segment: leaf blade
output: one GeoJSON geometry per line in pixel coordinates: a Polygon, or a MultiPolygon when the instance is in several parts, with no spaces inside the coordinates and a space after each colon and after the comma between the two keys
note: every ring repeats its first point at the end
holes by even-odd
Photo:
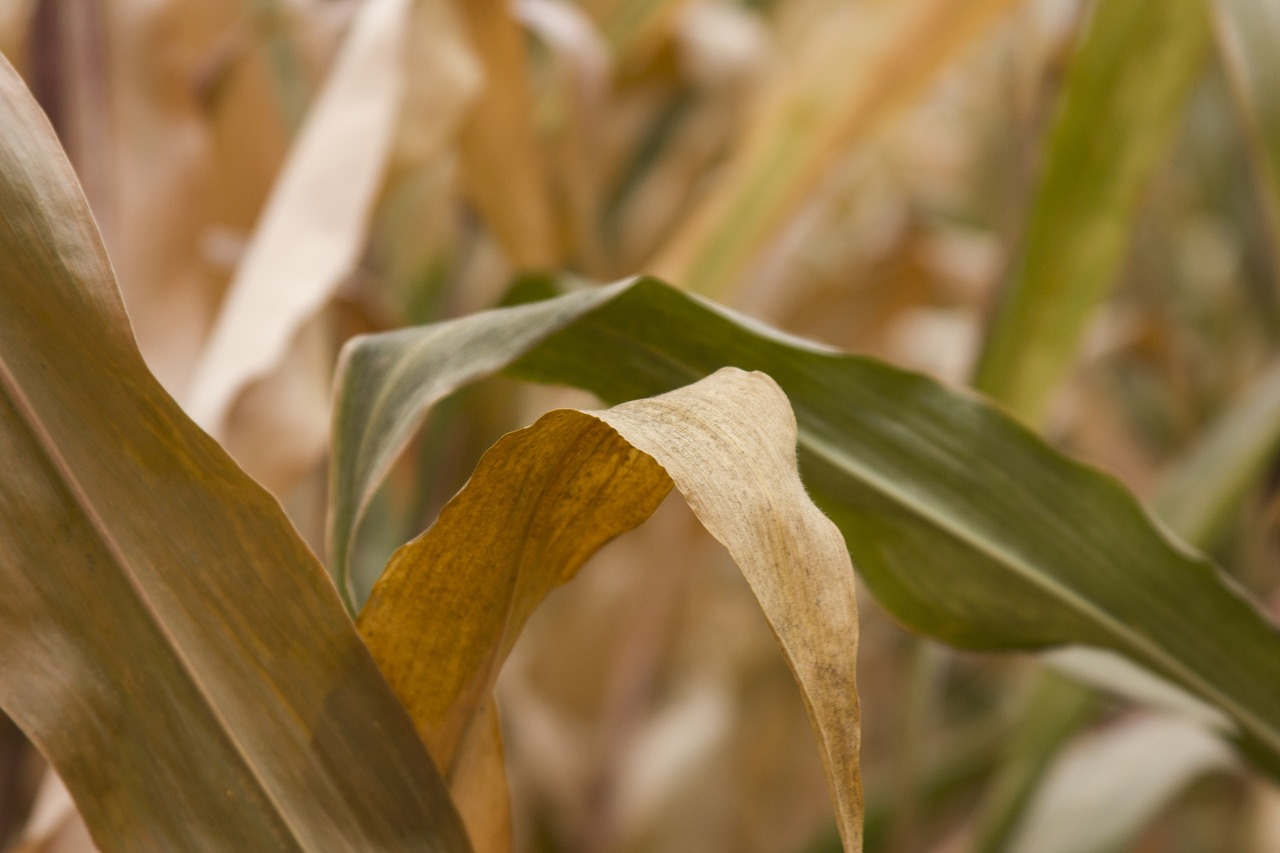
{"type": "Polygon", "coordinates": [[[93,220],[51,129],[12,68],[0,60],[0,254],[7,272],[0,293],[0,439],[7,467],[0,481],[0,576],[7,590],[0,607],[0,703],[56,765],[102,849],[360,849],[387,844],[422,850],[466,850],[466,844],[437,773],[337,602],[319,567],[270,496],[245,476],[216,444],[191,424],[143,366],[93,220]]]}
{"type": "Polygon", "coordinates": [[[507,435],[487,453],[469,482],[426,533],[395,553],[359,618],[359,628],[436,758],[450,776],[465,772],[460,751],[473,726],[484,725],[483,707],[502,662],[530,614],[551,589],[568,580],[602,543],[638,525],[655,510],[674,482],[706,528],[727,547],[755,593],[797,681],[819,741],[845,844],[851,851],[861,848],[862,797],[858,771],[859,713],[855,679],[857,623],[853,575],[839,533],[806,496],[795,464],[795,422],[785,396],[767,376],[726,369],[690,386],[600,412],[553,411],[528,428],[507,435]]]}
{"type": "Polygon", "coordinates": [[[1169,144],[1209,44],[1209,21],[1199,0],[1122,0],[1099,4],[1068,73],[1062,106],[1048,139],[1045,167],[1015,264],[1002,293],[975,372],[974,386],[998,399],[1031,423],[1040,420],[1051,393],[1072,363],[1088,320],[1117,276],[1147,180],[1169,144]]]}
{"type": "MultiPolygon", "coordinates": [[[[501,340],[487,354],[494,359],[515,358],[507,372],[520,378],[577,385],[611,402],[644,397],[685,384],[726,365],[766,372],[778,381],[792,401],[800,427],[800,460],[809,492],[841,528],[853,558],[882,604],[913,628],[963,648],[1035,649],[1073,642],[1097,645],[1124,653],[1220,706],[1272,753],[1280,752],[1280,699],[1258,686],[1280,674],[1280,638],[1275,627],[1206,562],[1170,542],[1115,480],[1057,454],[1026,429],[971,394],[946,389],[930,379],[792,338],[651,280],[643,279],[541,302],[543,312],[522,315],[527,324],[542,324],[539,344],[516,358],[522,344],[501,340]]],[[[370,372],[343,376],[343,384],[378,382],[370,372]]],[[[504,322],[494,313],[476,324],[504,322]]],[[[334,464],[347,465],[339,449],[334,464]]]]}

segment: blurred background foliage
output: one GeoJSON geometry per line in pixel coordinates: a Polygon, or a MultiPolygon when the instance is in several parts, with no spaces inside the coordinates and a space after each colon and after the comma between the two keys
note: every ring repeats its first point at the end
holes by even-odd
{"type": "MultiPolygon", "coordinates": [[[[1209,550],[1245,588],[1280,610],[1275,449],[1280,419],[1275,361],[1280,327],[1280,6],[1269,0],[54,0],[2,0],[0,50],[22,73],[64,142],[103,233],[145,358],[169,391],[280,499],[314,548],[322,543],[329,388],[338,347],[351,336],[493,308],[519,272],[553,272],[591,284],[649,272],[793,332],[982,389],[1069,452],[1114,473],[1188,540],[1209,550]],[[1230,469],[1230,488],[1203,495],[1206,476],[1230,469]]],[[[822,851],[839,849],[817,754],[797,691],[742,579],[681,505],[669,504],[647,526],[612,545],[535,617],[499,684],[520,851],[822,851]]],[[[1280,851],[1280,792],[1191,722],[1042,671],[1030,658],[958,654],[905,633],[864,594],[861,664],[868,851],[1280,851]]],[[[357,579],[366,590],[392,549],[424,528],[497,436],[581,395],[491,380],[450,399],[377,497],[359,544],[357,579]]],[[[24,852],[92,850],[68,803],[16,729],[0,729],[0,836],[24,852]]],[[[1101,662],[1062,659],[1060,668],[1090,683],[1116,683],[1101,662]]]]}

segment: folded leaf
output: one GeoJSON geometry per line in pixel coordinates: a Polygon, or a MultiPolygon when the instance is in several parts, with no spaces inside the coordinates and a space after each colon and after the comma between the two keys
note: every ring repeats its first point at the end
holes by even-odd
{"type": "Polygon", "coordinates": [[[488,723],[482,712],[502,664],[529,616],[550,590],[568,580],[601,545],[649,517],[674,483],[708,531],[729,550],[757,597],[799,685],[819,740],[846,850],[861,850],[862,797],[858,771],[859,712],[855,681],[857,619],[852,568],[838,531],[806,496],[796,465],[796,426],[784,393],[766,376],[727,369],[688,387],[600,412],[554,410],[532,426],[506,436],[485,454],[471,479],[426,533],[396,552],[359,617],[360,631],[447,777],[464,774],[460,748],[474,726],[488,723]]]}
{"type": "Polygon", "coordinates": [[[1036,649],[1070,643],[1095,645],[1122,653],[1224,710],[1263,753],[1280,754],[1280,632],[1207,561],[1171,541],[1114,479],[1064,457],[982,399],[867,358],[852,356],[792,338],[652,280],[642,279],[419,329],[360,339],[345,352],[337,417],[343,442],[335,446],[335,538],[346,542],[358,514],[340,488],[357,495],[369,493],[435,398],[510,361],[509,373],[528,379],[577,385],[611,402],[644,397],[686,384],[727,364],[768,373],[785,389],[799,421],[801,468],[810,493],[840,527],[854,561],[881,602],[909,627],[957,646],[978,649],[1036,649]]]}
{"type": "Polygon", "coordinates": [[[393,850],[464,851],[468,846],[444,787],[409,720],[375,667],[324,573],[271,497],[189,420],[148,373],[136,348],[98,233],[55,135],[12,68],[0,59],[0,327],[0,704],[53,763],[103,850],[393,850]]]}

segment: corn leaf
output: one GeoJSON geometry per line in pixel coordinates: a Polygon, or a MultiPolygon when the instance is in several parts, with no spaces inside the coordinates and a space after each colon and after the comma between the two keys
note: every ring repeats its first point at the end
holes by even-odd
{"type": "Polygon", "coordinates": [[[0,60],[0,325],[0,616],[0,704],[55,765],[103,850],[467,850],[466,840],[438,773],[344,612],[326,576],[272,498],[182,413],[147,371],[137,351],[99,234],[52,130],[11,67],[0,60]]]}
{"type": "MultiPolygon", "coordinates": [[[[1152,681],[1140,670],[1114,671],[1124,661],[1097,659],[1098,652],[1076,649],[1048,655],[1048,661],[1078,680],[1070,682],[1053,673],[1040,673],[1009,745],[1011,759],[992,786],[972,851],[1006,850],[1019,821],[1033,820],[1025,811],[1033,796],[1055,802],[1068,797],[1064,786],[1056,785],[1052,797],[1043,787],[1052,784],[1045,771],[1072,759],[1058,754],[1064,745],[1085,726],[1097,709],[1098,699],[1086,685],[1102,688],[1150,706],[1176,711],[1182,719],[1195,720],[1200,733],[1180,741],[1175,734],[1167,734],[1169,752],[1197,756],[1206,729],[1224,727],[1221,721],[1204,716],[1206,709],[1185,705],[1192,700],[1161,681],[1152,681]]],[[[1280,368],[1277,364],[1256,380],[1208,427],[1189,452],[1174,462],[1150,503],[1151,513],[1182,540],[1199,548],[1215,544],[1250,488],[1265,474],[1280,443],[1280,368]]],[[[1161,773],[1136,774],[1128,783],[1128,802],[1146,804],[1124,811],[1126,820],[1117,821],[1115,833],[1129,830],[1129,819],[1153,815],[1160,804],[1175,797],[1195,778],[1196,761],[1178,769],[1180,785],[1161,773]]],[[[1047,830],[1038,829],[1032,836],[1035,844],[1042,843],[1047,830]]],[[[1057,806],[1043,806],[1056,815],[1057,806]]]]}
{"type": "Polygon", "coordinates": [[[398,146],[424,159],[444,147],[475,87],[473,60],[458,43],[460,37],[451,6],[443,0],[374,0],[360,8],[342,50],[302,128],[225,299],[185,401],[195,420],[219,439],[225,436],[229,411],[247,385],[275,370],[306,320],[315,315],[358,262],[378,194],[398,146]],[[415,90],[410,59],[429,62],[429,69],[418,69],[421,80],[415,90]],[[430,39],[430,49],[418,41],[430,39]]]}
{"type": "Polygon", "coordinates": [[[396,552],[360,615],[359,630],[448,778],[465,771],[463,747],[473,726],[485,727],[482,713],[502,662],[532,612],[551,589],[572,578],[582,563],[604,543],[648,518],[675,483],[705,527],[728,549],[752,587],[802,691],[822,752],[846,850],[861,849],[862,797],[858,771],[858,700],[855,685],[857,622],[853,574],[840,534],[807,497],[796,466],[796,422],[784,394],[768,377],[727,368],[688,387],[600,412],[553,411],[528,428],[503,437],[483,458],[472,478],[425,534],[396,552]]]}
{"type": "Polygon", "coordinates": [[[997,398],[1030,422],[1037,422],[1052,391],[1073,362],[1088,319],[1117,276],[1146,181],[1167,147],[1208,46],[1209,28],[1202,0],[1109,0],[1098,5],[1079,51],[1072,59],[1061,107],[1048,141],[1044,171],[1032,207],[1020,252],[1001,298],[976,371],[975,386],[997,398]]]}
{"type": "Polygon", "coordinates": [[[986,32],[1018,0],[910,0],[883,6],[885,32],[868,50],[849,49],[866,25],[865,9],[835,10],[817,32],[814,45],[775,84],[743,136],[743,140],[714,189],[662,249],[648,268],[699,293],[725,298],[741,284],[740,279],[752,261],[841,160],[922,95],[946,63],[986,32]]]}
{"type": "Polygon", "coordinates": [[[948,389],[927,378],[791,338],[648,278],[418,329],[359,339],[345,352],[336,429],[345,442],[335,448],[334,539],[348,542],[359,504],[343,494],[367,495],[439,395],[510,360],[509,373],[531,380],[576,385],[610,401],[636,399],[686,384],[727,364],[770,374],[788,394],[799,420],[801,468],[810,493],[842,530],[855,563],[882,603],[911,628],[962,648],[1036,649],[1071,643],[1099,646],[1126,655],[1227,712],[1261,754],[1280,755],[1280,695],[1270,687],[1280,676],[1280,632],[1209,563],[1170,540],[1115,480],[1060,455],[1019,424],[973,395],[948,389]]]}

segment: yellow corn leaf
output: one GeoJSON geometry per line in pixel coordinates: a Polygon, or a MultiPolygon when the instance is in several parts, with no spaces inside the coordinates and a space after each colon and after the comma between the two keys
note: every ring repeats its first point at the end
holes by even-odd
{"type": "Polygon", "coordinates": [[[750,584],[799,684],[817,736],[847,851],[860,850],[862,799],[858,770],[859,710],[855,681],[857,622],[852,568],[840,534],[808,498],[796,470],[796,424],[785,395],[768,376],[727,368],[691,386],[598,412],[554,410],[531,427],[509,434],[488,451],[469,482],[427,532],[395,553],[358,619],[362,635],[456,793],[459,780],[472,772],[464,746],[477,726],[491,726],[477,710],[489,697],[500,667],[532,611],[553,588],[567,581],[600,545],[648,518],[674,483],[708,531],[726,547],[750,584]]]}

